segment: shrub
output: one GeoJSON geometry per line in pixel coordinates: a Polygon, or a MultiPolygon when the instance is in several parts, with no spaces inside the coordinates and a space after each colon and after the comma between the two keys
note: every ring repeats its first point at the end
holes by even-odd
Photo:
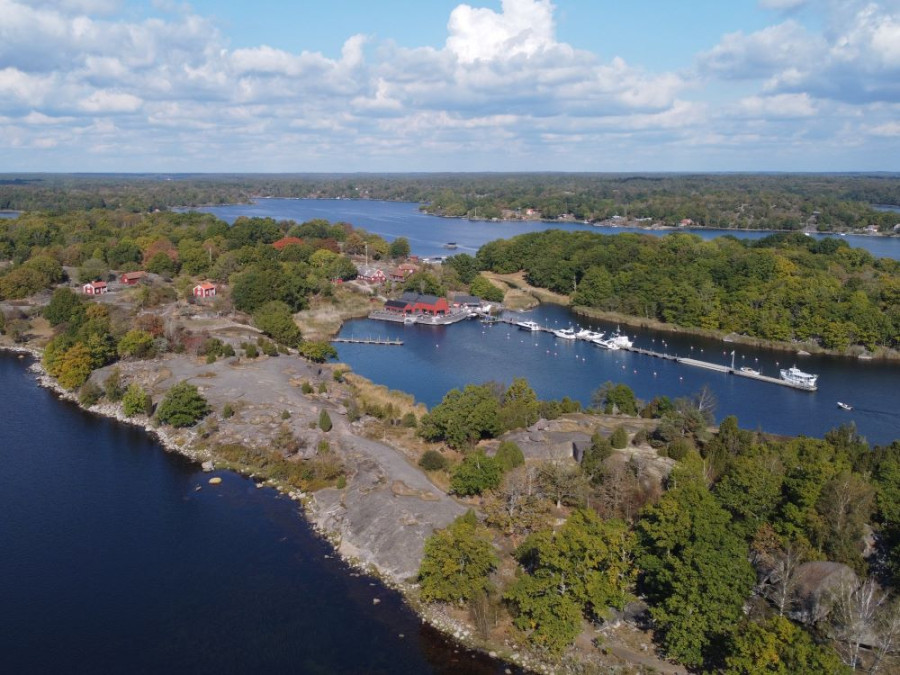
{"type": "Polygon", "coordinates": [[[498,448],[495,457],[501,467],[502,471],[506,472],[524,464],[524,456],[522,451],[518,445],[511,441],[503,441],[498,448]]]}
{"type": "Polygon", "coordinates": [[[287,410],[283,410],[281,413],[281,418],[282,420],[286,420],[290,418],[290,412],[287,410]]]}
{"type": "Polygon", "coordinates": [[[216,355],[212,353],[208,353],[206,356],[206,363],[209,364],[215,363],[217,359],[216,355]]]}
{"type": "Polygon", "coordinates": [[[648,434],[646,429],[639,429],[634,435],[632,439],[632,445],[637,446],[646,443],[648,438],[648,434]]]}
{"type": "Polygon", "coordinates": [[[97,403],[101,398],[103,393],[101,389],[94,381],[90,379],[84,383],[79,391],[79,403],[83,406],[88,407],[97,403]]]}
{"type": "Polygon", "coordinates": [[[132,383],[128,388],[122,399],[123,405],[123,411],[126,416],[131,417],[138,414],[144,414],[149,415],[152,411],[152,403],[150,395],[138,384],[132,383]]]}
{"type": "Polygon", "coordinates": [[[304,381],[301,386],[301,391],[305,394],[309,394],[313,393],[314,390],[312,386],[308,381],[304,381]]]}
{"type": "Polygon", "coordinates": [[[415,429],[418,424],[416,416],[413,412],[407,412],[403,417],[401,423],[403,427],[415,429]]]}
{"type": "Polygon", "coordinates": [[[486,456],[483,450],[477,450],[467,454],[460,465],[456,468],[451,479],[450,487],[454,493],[464,496],[480,494],[485,491],[498,487],[501,481],[502,473],[499,462],[494,458],[486,456]]]}
{"type": "Polygon", "coordinates": [[[328,441],[323,439],[318,442],[317,448],[317,454],[325,454],[329,453],[331,449],[328,441]]]}
{"type": "Polygon", "coordinates": [[[318,393],[321,394],[327,393],[327,387],[324,381],[322,381],[318,386],[318,393]]]}
{"type": "Polygon", "coordinates": [[[425,451],[417,464],[426,471],[437,471],[445,469],[447,466],[447,460],[440,452],[432,449],[430,449],[425,451]]]}
{"type": "Polygon", "coordinates": [[[693,444],[687,439],[683,438],[679,438],[669,443],[666,449],[667,456],[673,460],[680,461],[684,459],[690,451],[694,449],[693,444]]]}
{"type": "Polygon", "coordinates": [[[232,417],[235,413],[233,407],[230,403],[226,403],[223,408],[222,413],[222,417],[226,419],[232,417]]]}
{"type": "Polygon", "coordinates": [[[302,337],[301,333],[294,321],[291,309],[286,303],[276,300],[267,302],[257,309],[253,315],[253,321],[258,328],[278,342],[290,347],[299,346],[302,337]]]}
{"type": "Polygon", "coordinates": [[[256,358],[260,355],[257,346],[252,343],[243,343],[242,346],[244,348],[246,357],[249,358],[256,358]]]}
{"type": "Polygon", "coordinates": [[[124,393],[121,381],[121,370],[117,367],[111,370],[104,382],[104,393],[107,399],[112,402],[116,402],[120,401],[124,393]]]}
{"type": "Polygon", "coordinates": [[[337,352],[333,346],[327,342],[315,341],[305,341],[297,347],[300,355],[309,360],[316,363],[323,363],[329,359],[337,357],[337,352]]]}
{"type": "Polygon", "coordinates": [[[191,426],[207,415],[210,411],[207,401],[199,392],[197,387],[186,382],[182,382],[173,386],[166,394],[157,411],[157,418],[163,424],[169,424],[176,427],[184,427],[191,426]]]}
{"type": "Polygon", "coordinates": [[[153,356],[153,336],[146,331],[134,329],[127,332],[118,343],[117,350],[120,357],[148,358],[153,356]]]}
{"type": "Polygon", "coordinates": [[[329,432],[332,428],[332,421],[327,411],[324,409],[320,412],[318,424],[319,428],[324,432],[329,432]]]}
{"type": "Polygon", "coordinates": [[[623,449],[627,447],[628,441],[628,434],[626,430],[623,426],[618,426],[613,432],[610,438],[610,443],[614,449],[623,449]]]}

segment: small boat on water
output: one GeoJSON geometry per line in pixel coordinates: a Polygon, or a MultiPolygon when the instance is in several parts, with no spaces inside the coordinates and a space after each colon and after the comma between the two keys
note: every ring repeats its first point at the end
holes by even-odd
{"type": "Polygon", "coordinates": [[[528,320],[530,321],[521,321],[516,324],[520,329],[533,332],[540,330],[540,325],[536,322],[528,320]]]}
{"type": "Polygon", "coordinates": [[[754,369],[748,366],[742,366],[740,369],[741,372],[750,375],[760,375],[760,371],[756,369],[754,369]]]}
{"type": "Polygon", "coordinates": [[[416,317],[411,315],[408,315],[404,317],[403,323],[406,325],[411,325],[417,323],[417,319],[416,317]]]}
{"type": "Polygon", "coordinates": [[[838,401],[837,403],[837,407],[843,410],[849,411],[853,411],[853,407],[851,405],[838,401]]]}
{"type": "Polygon", "coordinates": [[[443,247],[446,249],[457,249],[459,245],[455,242],[446,242],[443,247]]]}
{"type": "Polygon", "coordinates": [[[592,341],[603,338],[604,333],[600,332],[596,332],[588,329],[582,329],[575,334],[576,339],[588,341],[592,341]]]}
{"type": "Polygon", "coordinates": [[[617,328],[616,332],[607,339],[605,340],[600,339],[594,340],[594,343],[609,350],[627,349],[633,346],[632,341],[617,328]]]}
{"type": "Polygon", "coordinates": [[[567,328],[565,329],[554,330],[553,333],[556,337],[567,340],[575,340],[576,336],[576,331],[572,328],[567,328]]]}
{"type": "Polygon", "coordinates": [[[814,391],[817,389],[817,374],[810,374],[800,370],[794,366],[788,369],[780,369],[780,377],[786,382],[798,388],[814,391]]]}

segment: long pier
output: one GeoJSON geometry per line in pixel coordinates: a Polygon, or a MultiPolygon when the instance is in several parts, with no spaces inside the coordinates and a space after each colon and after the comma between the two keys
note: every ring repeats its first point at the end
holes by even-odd
{"type": "MultiPolygon", "coordinates": [[[[623,350],[646,356],[675,362],[681,364],[705,369],[787,387],[803,391],[812,391],[816,390],[784,380],[780,378],[763,375],[756,371],[743,370],[729,366],[687,357],[682,357],[666,353],[662,353],[638,347],[619,347],[623,350]]],[[[519,320],[503,317],[496,321],[514,326],[518,326],[519,320]]],[[[539,325],[531,332],[545,332],[552,333],[553,329],[539,325]]]]}
{"type": "Polygon", "coordinates": [[[404,344],[402,340],[396,339],[374,338],[366,338],[345,337],[341,338],[333,338],[330,342],[335,343],[366,344],[389,346],[401,346],[404,344]]]}

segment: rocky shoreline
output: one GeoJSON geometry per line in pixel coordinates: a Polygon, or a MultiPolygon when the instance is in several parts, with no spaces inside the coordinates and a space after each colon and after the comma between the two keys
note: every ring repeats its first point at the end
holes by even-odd
{"type": "MultiPolygon", "coordinates": [[[[410,538],[423,542],[432,529],[444,526],[466,509],[444,494],[443,498],[451,507],[444,506],[442,522],[433,523],[426,520],[436,499],[422,493],[423,485],[409,486],[410,476],[389,481],[385,469],[363,454],[374,442],[359,436],[348,444],[361,466],[354,466],[347,487],[342,490],[327,488],[311,494],[274,480],[261,480],[251,472],[224,462],[207,448],[197,447],[200,434],[194,429],[171,429],[158,426],[147,416],[126,417],[118,403],[101,403],[90,406],[81,405],[76,394],[63,388],[46,372],[41,363],[42,351],[36,347],[0,345],[0,350],[33,359],[28,368],[38,385],[51,391],[60,399],[73,403],[86,411],[120,423],[142,428],[168,452],[176,453],[202,466],[205,471],[226,469],[254,478],[260,487],[271,487],[299,504],[299,511],[317,534],[329,542],[337,556],[354,570],[374,576],[387,586],[398,591],[421,619],[465,648],[475,650],[535,672],[555,672],[554,666],[543,662],[538,655],[506,645],[484,645],[477,640],[471,627],[454,617],[443,608],[419,602],[411,571],[418,568],[421,553],[410,546],[410,538]],[[389,535],[388,529],[394,533],[406,531],[407,536],[388,546],[378,546],[375,538],[389,535]],[[372,512],[386,513],[379,527],[372,527],[372,512]],[[401,509],[401,522],[395,522],[396,508],[390,509],[398,501],[405,502],[401,509]],[[354,505],[353,494],[358,495],[365,508],[354,505]]],[[[427,481],[418,469],[408,467],[427,481]]],[[[349,440],[347,436],[341,436],[341,442],[349,440]]]]}

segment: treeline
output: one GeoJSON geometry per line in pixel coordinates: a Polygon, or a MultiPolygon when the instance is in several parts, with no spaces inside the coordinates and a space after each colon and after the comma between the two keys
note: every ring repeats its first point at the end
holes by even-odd
{"type": "Polygon", "coordinates": [[[525,269],[529,284],[572,295],[576,305],[652,319],[681,326],[734,332],[768,340],[814,342],[829,349],[844,351],[853,346],[897,348],[900,343],[900,262],[878,258],[835,237],[819,241],[797,234],[778,234],[754,241],[743,241],[727,236],[705,241],[694,235],[676,233],[663,237],[629,234],[607,236],[586,232],[566,232],[552,230],[491,242],[481,248],[476,257],[479,268],[505,274],[525,269]]]}
{"type": "Polygon", "coordinates": [[[181,206],[246,202],[255,197],[374,199],[419,202],[428,213],[455,217],[470,216],[482,218],[523,217],[531,210],[542,218],[599,221],[618,216],[673,225],[687,219],[701,227],[748,229],[797,230],[810,226],[824,232],[863,228],[872,225],[882,232],[890,232],[900,216],[872,209],[871,204],[900,204],[900,179],[891,175],[825,174],[648,174],[379,174],[175,175],[28,175],[0,177],[0,209],[57,211],[97,208],[121,209],[137,212],[181,206]]]}
{"type": "Polygon", "coordinates": [[[851,425],[837,428],[820,440],[807,438],[779,439],[740,429],[735,417],[727,417],[715,433],[707,425],[711,402],[706,391],[690,399],[637,401],[626,386],[608,383],[594,395],[592,411],[627,412],[656,420],[649,427],[624,420],[613,432],[597,430],[580,461],[523,459],[515,444],[505,440],[491,456],[477,440],[537,419],[541,405],[525,382],[517,379],[508,389],[494,385],[470,386],[450,394],[423,419],[419,432],[427,438],[441,438],[464,451],[462,462],[436,467],[434,457],[427,468],[449,470],[452,489],[461,495],[480,494],[481,519],[470,513],[427,541],[420,576],[423,599],[465,606],[484,638],[511,622],[530,643],[555,655],[564,651],[589,624],[603,625],[637,598],[646,602],[648,619],[665,654],[696,670],[732,673],[843,673],[855,668],[892,670],[885,662],[897,648],[900,606],[896,592],[900,571],[900,442],[871,449],[851,425]],[[676,462],[662,479],[644,454],[615,451],[648,444],[676,462]],[[470,430],[459,435],[457,424],[470,430]]]}

